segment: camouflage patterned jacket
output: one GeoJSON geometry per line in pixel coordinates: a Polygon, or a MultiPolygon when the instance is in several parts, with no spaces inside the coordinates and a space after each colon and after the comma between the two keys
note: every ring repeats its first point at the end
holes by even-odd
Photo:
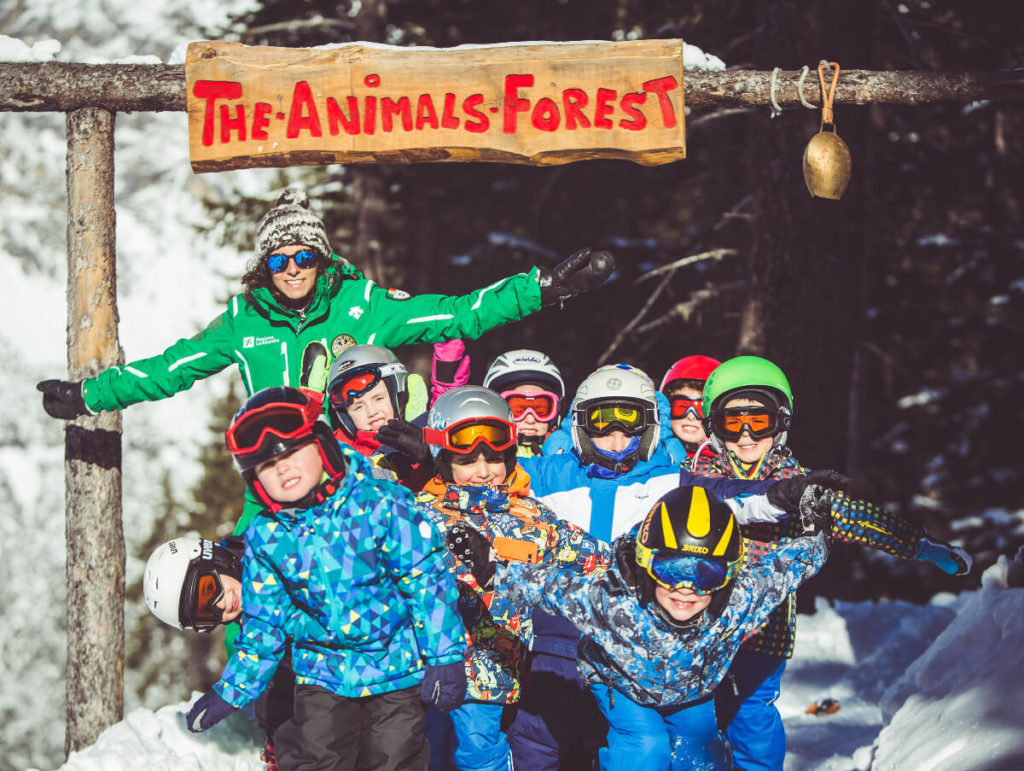
{"type": "MultiPolygon", "coordinates": [[[[578,662],[581,676],[587,682],[597,682],[619,691],[638,704],[655,707],[686,704],[709,696],[725,675],[745,636],[763,623],[771,611],[803,581],[817,573],[827,557],[827,539],[821,534],[795,539],[758,562],[745,564],[735,577],[729,600],[719,614],[704,612],[693,626],[678,629],[669,625],[652,608],[643,606],[635,589],[626,582],[617,566],[587,575],[577,575],[548,566],[515,564],[499,565],[495,580],[495,593],[565,618],[583,633],[578,662]]],[[[621,538],[635,540],[637,527],[621,538]]]]}
{"type": "Polygon", "coordinates": [[[458,593],[444,558],[446,551],[437,530],[423,517],[408,490],[394,483],[373,478],[369,461],[345,445],[340,446],[350,466],[335,493],[322,503],[307,509],[286,509],[257,516],[246,532],[242,585],[244,617],[235,650],[215,688],[226,701],[239,708],[254,700],[265,688],[290,643],[296,683],[317,685],[342,697],[358,697],[410,688],[422,682],[425,666],[456,663],[465,656],[464,628],[455,610],[458,593]]]}
{"type": "MultiPolygon", "coordinates": [[[[576,527],[556,518],[550,509],[527,495],[530,484],[529,476],[518,465],[505,485],[490,488],[447,484],[436,476],[416,499],[423,513],[443,533],[455,522],[462,522],[475,528],[489,540],[499,559],[525,563],[556,564],[568,574],[588,573],[609,565],[610,547],[576,527]]],[[[467,698],[478,701],[510,704],[519,701],[521,675],[533,634],[531,608],[481,589],[472,575],[456,557],[447,553],[449,566],[458,579],[459,599],[458,605],[471,645],[466,657],[468,681],[467,698]]]]}
{"type": "MultiPolygon", "coordinates": [[[[855,500],[840,493],[832,495],[832,536],[834,540],[868,546],[905,559],[912,559],[918,550],[924,531],[921,527],[865,501],[855,500]]],[[[783,447],[769,451],[758,463],[746,468],[727,452],[711,457],[697,457],[690,467],[695,474],[711,477],[764,480],[790,478],[809,472],[793,456],[788,447],[783,447]]],[[[796,599],[794,594],[781,604],[760,630],[754,632],[744,646],[745,650],[785,658],[792,657],[795,640],[796,622],[796,599]]],[[[803,529],[796,518],[775,523],[740,523],[745,542],[747,559],[759,559],[777,546],[801,535],[803,529]]]]}

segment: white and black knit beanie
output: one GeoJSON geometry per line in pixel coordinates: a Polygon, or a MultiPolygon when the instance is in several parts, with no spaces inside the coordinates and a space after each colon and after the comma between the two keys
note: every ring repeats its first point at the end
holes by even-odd
{"type": "Polygon", "coordinates": [[[305,191],[295,188],[287,188],[281,195],[274,206],[263,216],[258,225],[255,242],[255,252],[257,261],[261,261],[280,247],[290,245],[303,245],[311,247],[321,259],[331,259],[332,251],[323,222],[309,210],[309,200],[305,191]]]}

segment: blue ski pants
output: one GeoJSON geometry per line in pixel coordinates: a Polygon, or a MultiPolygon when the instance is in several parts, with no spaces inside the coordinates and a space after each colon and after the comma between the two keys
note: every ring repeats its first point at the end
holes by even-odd
{"type": "Polygon", "coordinates": [[[641,767],[646,771],[727,771],[731,768],[728,750],[717,725],[714,699],[683,707],[656,708],[643,706],[631,700],[623,693],[603,685],[592,684],[590,688],[609,724],[608,745],[599,752],[601,771],[635,771],[641,767]]]}
{"type": "Polygon", "coordinates": [[[459,771],[512,771],[511,751],[506,737],[500,726],[505,705],[497,703],[467,702],[450,713],[457,743],[454,753],[455,764],[459,771]]]}
{"type": "Polygon", "coordinates": [[[785,728],[775,703],[780,694],[781,679],[787,663],[785,658],[747,651],[741,649],[731,664],[729,675],[716,692],[719,723],[726,732],[733,751],[735,768],[745,771],[782,771],[786,748],[785,728]]]}

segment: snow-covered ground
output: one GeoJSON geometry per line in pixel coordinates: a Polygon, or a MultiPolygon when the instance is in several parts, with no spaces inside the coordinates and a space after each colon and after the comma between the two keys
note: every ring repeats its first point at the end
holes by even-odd
{"type": "MultiPolygon", "coordinates": [[[[913,771],[1014,770],[1024,769],[1024,555],[1011,562],[1004,557],[984,574],[982,589],[957,596],[939,595],[926,607],[900,602],[830,604],[820,599],[814,614],[799,616],[796,654],[786,671],[780,705],[788,736],[787,769],[827,770],[866,769],[913,771]],[[838,700],[841,708],[832,714],[807,714],[807,707],[826,698],[838,700]]],[[[240,712],[203,735],[188,734],[181,714],[189,707],[184,701],[152,712],[141,708],[105,732],[92,748],[73,754],[61,771],[116,771],[140,768],[215,771],[255,771],[264,767],[258,759],[262,741],[257,728],[240,712]]]]}

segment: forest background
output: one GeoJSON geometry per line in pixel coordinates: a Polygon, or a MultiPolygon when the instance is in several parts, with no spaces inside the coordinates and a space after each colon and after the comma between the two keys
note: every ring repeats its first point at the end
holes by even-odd
{"type": "MultiPolygon", "coordinates": [[[[1019,103],[981,103],[836,107],[836,127],[853,154],[853,178],[841,202],[810,198],[801,175],[802,148],[819,127],[820,112],[797,108],[772,121],[768,107],[693,112],[687,116],[687,160],[651,169],[620,161],[593,161],[546,168],[493,164],[319,167],[262,172],[257,186],[245,175],[202,175],[181,186],[196,204],[187,214],[225,280],[216,286],[225,301],[250,253],[255,222],[285,184],[303,185],[327,225],[333,247],[381,284],[419,293],[461,294],[537,264],[552,265],[584,244],[613,251],[619,263],[616,280],[600,290],[469,343],[474,383],[502,350],[532,346],[552,355],[571,389],[601,362],[639,365],[656,380],[680,356],[758,354],[777,362],[789,375],[796,401],[790,445],[805,466],[841,468],[855,478],[858,492],[972,550],[978,567],[968,579],[949,579],[928,568],[841,546],[800,596],[803,609],[815,595],[852,600],[887,597],[924,601],[938,591],[974,588],[982,568],[1024,542],[1021,508],[1024,362],[1023,111],[1019,103]],[[648,275],[687,256],[709,253],[714,257],[648,275]]],[[[827,57],[848,70],[1013,70],[1024,66],[1024,25],[1015,0],[704,1],[636,0],[354,0],[350,2],[237,2],[213,13],[214,4],[195,0],[161,18],[167,27],[201,37],[274,45],[307,46],[363,40],[409,45],[681,37],[738,69],[794,70],[827,57]]],[[[190,528],[211,537],[226,534],[238,515],[241,488],[219,437],[242,392],[234,374],[221,376],[229,386],[204,391],[201,448],[170,447],[196,468],[196,484],[183,491],[163,438],[126,422],[126,465],[144,457],[151,485],[146,513],[127,523],[131,559],[142,562],[155,545],[190,528]]],[[[220,670],[222,652],[215,639],[180,635],[152,622],[141,608],[137,563],[131,570],[127,703],[157,706],[206,686],[220,670]]],[[[60,692],[23,701],[0,703],[9,736],[30,734],[21,747],[34,764],[60,756],[47,735],[33,746],[30,726],[58,709],[60,692]]],[[[54,2],[0,6],[0,33],[25,38],[62,34],[54,2]]],[[[4,246],[23,271],[59,276],[62,255],[4,227],[4,246]]],[[[147,218],[182,216],[162,203],[161,182],[119,158],[119,190],[148,188],[147,218]]],[[[6,413],[4,449],[16,449],[44,436],[59,459],[59,427],[40,420],[30,436],[6,413]]],[[[120,33],[133,23],[128,3],[94,0],[88,10],[118,19],[120,33]]],[[[30,184],[2,168],[10,221],[30,184]]],[[[48,668],[59,672],[61,632],[59,620],[43,629],[48,668]]],[[[60,467],[45,476],[50,514],[59,518],[60,467]]],[[[429,347],[398,351],[411,367],[428,374],[429,347]]],[[[61,230],[62,190],[52,189],[48,227],[61,230]]],[[[90,35],[82,33],[60,58],[81,61],[90,35]]],[[[191,335],[206,322],[183,313],[176,335],[191,335]]],[[[129,359],[156,353],[159,346],[125,343],[129,359]]],[[[119,207],[119,261],[132,219],[119,207]]],[[[30,600],[0,588],[9,614],[30,600]]],[[[140,127],[119,118],[118,145],[140,127]]],[[[4,530],[9,555],[17,538],[15,515],[4,530]]],[[[145,50],[169,56],[152,32],[145,50]]],[[[0,761],[24,768],[17,750],[0,761]]],[[[80,30],[98,29],[83,13],[80,30]]],[[[126,501],[135,482],[126,469],[126,501]]],[[[18,659],[4,643],[7,664],[18,659]]]]}

